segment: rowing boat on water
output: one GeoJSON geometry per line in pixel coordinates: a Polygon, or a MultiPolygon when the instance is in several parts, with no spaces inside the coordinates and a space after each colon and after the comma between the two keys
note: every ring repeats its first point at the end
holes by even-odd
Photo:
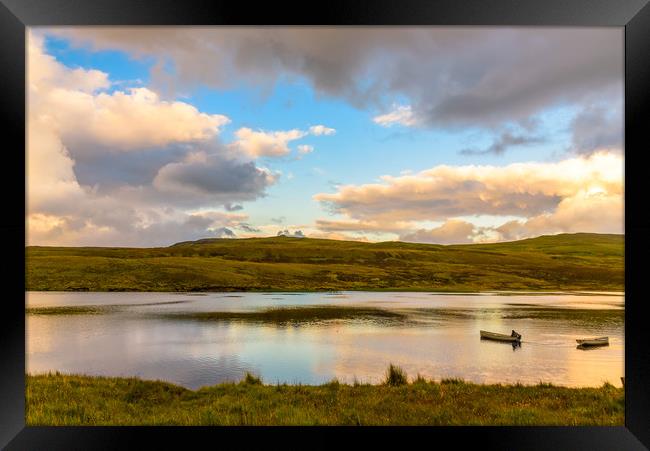
{"type": "Polygon", "coordinates": [[[512,342],[519,342],[521,339],[521,334],[516,333],[513,329],[511,335],[509,335],[480,330],[480,337],[483,339],[488,339],[497,341],[512,342]]]}
{"type": "Polygon", "coordinates": [[[609,345],[609,342],[608,337],[596,337],[598,338],[576,339],[577,343],[581,346],[604,346],[609,345]]]}

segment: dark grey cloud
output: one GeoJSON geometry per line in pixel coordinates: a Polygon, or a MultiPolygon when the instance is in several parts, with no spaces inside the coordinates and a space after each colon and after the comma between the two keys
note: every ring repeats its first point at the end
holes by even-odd
{"type": "Polygon", "coordinates": [[[243,207],[242,205],[227,203],[225,205],[224,203],[224,208],[228,211],[238,211],[243,209],[243,207]]]}
{"type": "Polygon", "coordinates": [[[253,226],[249,224],[244,222],[240,222],[235,226],[239,229],[243,230],[247,232],[252,233],[260,232],[260,229],[253,226]]]}
{"type": "Polygon", "coordinates": [[[113,149],[107,148],[100,143],[82,144],[74,143],[66,143],[70,156],[75,160],[74,171],[78,182],[82,185],[97,187],[100,192],[109,192],[120,186],[126,185],[137,186],[150,185],[161,168],[168,164],[182,160],[192,149],[181,145],[171,145],[160,148],[140,149],[127,152],[117,152],[113,149]]]}
{"type": "Polygon", "coordinates": [[[590,105],[581,110],[575,117],[571,123],[572,137],[572,145],[575,152],[581,154],[590,154],[597,150],[605,148],[610,148],[622,149],[623,141],[623,119],[620,104],[614,103],[607,105],[590,105]]]}
{"type": "Polygon", "coordinates": [[[212,232],[213,237],[220,238],[236,238],[236,234],[231,230],[225,227],[221,227],[212,232]]]}
{"type": "Polygon", "coordinates": [[[509,149],[513,147],[524,146],[542,143],[546,141],[543,137],[539,136],[520,134],[514,134],[510,131],[506,131],[497,136],[493,143],[489,146],[483,149],[473,149],[469,148],[461,150],[460,153],[464,155],[483,155],[488,154],[501,155],[509,149]]]}
{"type": "Polygon", "coordinates": [[[265,195],[266,188],[275,182],[275,176],[261,169],[252,161],[241,161],[231,156],[226,148],[218,141],[200,144],[174,144],[159,148],[140,149],[124,152],[103,148],[101,142],[91,147],[81,147],[74,143],[67,147],[75,163],[73,168],[76,178],[80,185],[101,195],[120,196],[125,203],[156,204],[188,208],[221,204],[226,211],[234,212],[244,209],[240,202],[254,200],[265,195]]]}
{"type": "Polygon", "coordinates": [[[161,62],[152,71],[153,82],[169,90],[190,90],[199,84],[225,89],[243,82],[267,88],[285,77],[305,78],[322,94],[346,99],[356,106],[386,112],[397,97],[407,98],[422,126],[431,127],[474,125],[493,128],[507,121],[524,123],[540,110],[555,105],[580,102],[614,85],[622,86],[623,66],[623,30],[614,28],[552,28],[462,27],[354,28],[328,27],[308,28],[122,28],[98,28],[84,27],[49,30],[72,39],[78,45],[87,45],[97,49],[122,49],[137,57],[152,57],[161,62]],[[173,62],[173,74],[164,70],[164,61],[173,62]]]}
{"type": "Polygon", "coordinates": [[[247,200],[253,200],[264,195],[264,190],[274,182],[274,177],[267,172],[257,167],[254,162],[242,162],[226,158],[217,154],[201,154],[190,156],[183,161],[168,164],[160,169],[153,181],[153,185],[158,191],[178,196],[198,197],[204,199],[211,199],[216,202],[232,205],[232,202],[239,202],[247,200]]]}

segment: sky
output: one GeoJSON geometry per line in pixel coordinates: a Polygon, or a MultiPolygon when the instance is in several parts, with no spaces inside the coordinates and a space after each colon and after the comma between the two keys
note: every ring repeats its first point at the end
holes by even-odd
{"type": "Polygon", "coordinates": [[[213,237],[228,238],[284,235],[367,241],[400,241],[445,244],[507,241],[558,233],[624,233],[623,68],[623,28],[474,27],[147,27],[30,27],[27,34],[27,78],[26,221],[28,245],[69,246],[166,246],[181,241],[213,237]]]}

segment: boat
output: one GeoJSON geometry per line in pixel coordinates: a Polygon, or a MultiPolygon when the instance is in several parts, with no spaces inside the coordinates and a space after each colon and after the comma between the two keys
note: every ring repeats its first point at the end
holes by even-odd
{"type": "Polygon", "coordinates": [[[519,342],[522,336],[513,330],[510,335],[503,334],[480,330],[480,335],[481,339],[488,339],[497,341],[510,342],[519,342]]]}
{"type": "Polygon", "coordinates": [[[609,345],[609,342],[608,337],[598,337],[596,338],[576,339],[576,343],[577,342],[579,346],[605,346],[609,345]]]}

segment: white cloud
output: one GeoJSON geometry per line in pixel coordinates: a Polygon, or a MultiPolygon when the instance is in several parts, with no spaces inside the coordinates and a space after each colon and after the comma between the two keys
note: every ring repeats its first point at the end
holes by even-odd
{"type": "Polygon", "coordinates": [[[264,194],[264,189],[275,180],[273,174],[254,165],[230,159],[224,146],[219,146],[215,139],[220,127],[229,120],[224,116],[204,114],[185,102],[165,101],[147,87],[125,91],[105,92],[111,85],[107,74],[101,71],[68,68],[44,52],[42,39],[30,32],[28,36],[27,97],[26,208],[27,242],[32,245],[90,245],[159,246],[224,232],[223,228],[237,227],[247,216],[215,210],[222,204],[225,208],[234,202],[254,199],[264,194]],[[92,182],[100,165],[106,177],[118,177],[107,187],[92,182]],[[120,179],[125,173],[138,175],[136,185],[120,179]],[[189,207],[204,207],[201,213],[186,212],[189,207]],[[197,145],[210,151],[193,151],[197,145]]]}
{"type": "Polygon", "coordinates": [[[28,40],[28,104],[30,118],[47,121],[49,126],[69,145],[82,145],[101,143],[105,148],[127,150],[166,145],[172,143],[210,140],[219,133],[219,128],[230,121],[226,116],[201,113],[192,105],[177,101],[162,101],[155,92],[143,87],[109,93],[101,91],[109,87],[108,74],[96,70],[70,69],[58,62],[51,56],[44,53],[42,40],[30,33],[28,40]]]}
{"type": "Polygon", "coordinates": [[[378,124],[385,127],[389,127],[393,125],[398,124],[408,127],[411,127],[416,125],[420,122],[412,110],[411,105],[405,106],[394,106],[394,109],[388,113],[374,117],[373,121],[378,124]]]}
{"type": "Polygon", "coordinates": [[[318,125],[314,126],[309,127],[309,133],[316,136],[327,135],[332,135],[336,133],[336,130],[332,128],[329,128],[323,125],[318,125]]]}
{"type": "Polygon", "coordinates": [[[515,163],[505,166],[455,166],[441,165],[416,174],[396,177],[382,176],[382,183],[359,185],[342,185],[335,194],[320,193],[314,196],[316,200],[326,203],[339,212],[358,219],[398,218],[413,220],[437,220],[466,215],[502,215],[529,216],[554,210],[562,199],[576,195],[582,190],[601,189],[612,195],[622,195],[623,185],[623,164],[621,155],[601,152],[587,157],[579,157],[552,163],[515,163]]]}
{"type": "Polygon", "coordinates": [[[313,152],[314,148],[313,146],[309,145],[300,145],[298,146],[297,147],[298,153],[303,155],[306,154],[313,152]]]}
{"type": "Polygon", "coordinates": [[[421,229],[415,231],[401,234],[399,240],[409,242],[416,242],[440,244],[459,244],[472,242],[475,234],[475,226],[468,222],[455,219],[450,219],[440,226],[436,228],[427,230],[421,229]]]}
{"type": "Polygon", "coordinates": [[[241,128],[235,132],[237,139],[231,146],[240,150],[249,156],[253,158],[264,156],[278,157],[286,155],[292,151],[288,146],[291,141],[299,139],[305,136],[305,132],[297,129],[293,129],[288,131],[277,131],[269,132],[261,130],[255,131],[249,128],[241,128]]]}
{"type": "Polygon", "coordinates": [[[100,142],[103,146],[123,150],[140,149],[150,147],[159,147],[174,143],[183,143],[197,141],[206,141],[216,136],[222,126],[230,122],[226,116],[201,113],[194,106],[178,101],[172,102],[162,101],[156,93],[146,88],[132,88],[127,92],[117,91],[110,94],[104,93],[93,95],[67,91],[56,91],[51,94],[52,107],[57,108],[58,125],[64,139],[71,140],[85,144],[91,142],[100,142]]]}
{"type": "Polygon", "coordinates": [[[396,177],[384,176],[381,183],[374,184],[341,186],[335,194],[318,194],[313,197],[349,219],[336,221],[321,221],[317,223],[325,230],[384,230],[411,239],[445,238],[441,234],[460,231],[469,233],[468,221],[458,222],[455,218],[462,216],[514,216],[522,219],[491,227],[476,227],[473,233],[464,235],[476,241],[514,239],[550,233],[577,232],[623,233],[623,157],[618,152],[598,152],[589,156],[583,156],[552,163],[516,163],[504,166],[440,166],[415,174],[396,177]],[[428,230],[412,227],[421,221],[447,221],[443,228],[428,230]]]}
{"type": "MultiPolygon", "coordinates": [[[[105,204],[96,208],[95,214],[82,217],[75,215],[54,215],[38,213],[29,214],[26,220],[29,229],[27,245],[87,246],[167,246],[177,242],[191,240],[200,238],[234,236],[231,228],[237,228],[248,216],[216,211],[208,211],[189,213],[159,209],[143,208],[137,212],[129,211],[110,199],[103,199],[99,202],[105,204]],[[111,222],[98,217],[110,207],[112,213],[120,218],[111,222]]],[[[90,213],[93,206],[86,206],[86,213],[90,213]]]]}

